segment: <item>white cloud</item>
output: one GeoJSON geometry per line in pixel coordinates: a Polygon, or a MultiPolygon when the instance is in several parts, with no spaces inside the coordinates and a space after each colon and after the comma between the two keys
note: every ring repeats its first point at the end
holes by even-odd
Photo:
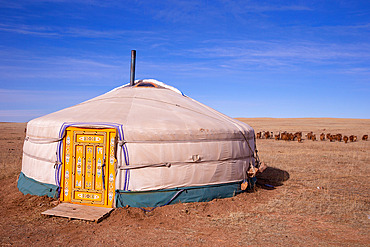
{"type": "Polygon", "coordinates": [[[0,118],[8,118],[21,117],[25,118],[28,117],[32,117],[40,115],[43,113],[41,110],[0,110],[0,118]]]}
{"type": "Polygon", "coordinates": [[[281,5],[280,3],[275,4],[270,2],[271,3],[262,3],[261,1],[257,1],[233,0],[224,0],[222,1],[221,1],[225,7],[225,9],[229,10],[234,13],[237,14],[249,12],[264,12],[287,11],[310,11],[314,10],[312,8],[307,6],[308,5],[293,5],[285,4],[284,1],[281,5]]]}
{"type": "Polygon", "coordinates": [[[234,16],[239,21],[243,21],[244,17],[241,16],[251,13],[260,13],[282,11],[310,11],[313,9],[305,5],[295,5],[266,3],[262,3],[259,1],[233,0],[207,1],[172,1],[168,0],[166,1],[156,1],[155,6],[152,6],[150,11],[156,19],[168,21],[175,23],[205,23],[211,19],[216,20],[222,20],[228,15],[234,16]]]}
{"type": "Polygon", "coordinates": [[[0,31],[16,33],[20,34],[47,37],[52,37],[56,38],[61,37],[74,37],[95,38],[110,39],[122,37],[140,37],[146,35],[153,40],[157,39],[162,40],[164,39],[159,36],[155,32],[151,31],[135,30],[99,30],[84,28],[69,28],[53,26],[30,25],[8,24],[0,24],[0,31]]]}
{"type": "Polygon", "coordinates": [[[368,64],[370,57],[370,47],[367,43],[355,44],[324,44],[316,42],[302,41],[298,42],[286,41],[272,41],[268,42],[264,41],[248,40],[239,40],[235,41],[223,40],[213,40],[205,43],[203,47],[183,51],[182,55],[187,57],[191,56],[200,59],[208,59],[212,64],[212,61],[222,61],[222,67],[233,67],[237,69],[246,65],[258,66],[261,65],[268,69],[272,67],[293,66],[305,64],[306,65],[348,65],[352,66],[357,63],[368,64]]]}
{"type": "Polygon", "coordinates": [[[22,34],[28,35],[47,36],[57,36],[61,35],[59,33],[54,31],[49,28],[36,26],[20,25],[10,25],[0,24],[0,31],[17,33],[22,34]]]}
{"type": "Polygon", "coordinates": [[[74,101],[82,100],[90,95],[93,95],[94,93],[88,91],[81,95],[81,92],[76,92],[72,90],[68,91],[67,90],[63,91],[62,90],[58,91],[44,90],[25,90],[1,89],[0,87],[0,103],[4,105],[13,106],[20,104],[26,106],[29,104],[36,104],[40,103],[48,104],[48,102],[63,101],[63,102],[74,101]]]}
{"type": "Polygon", "coordinates": [[[63,3],[68,4],[66,3],[74,4],[87,5],[91,6],[92,5],[102,7],[108,7],[113,6],[111,7],[117,6],[121,6],[124,4],[119,1],[111,0],[106,0],[102,1],[98,0],[24,0],[20,1],[5,1],[3,2],[1,7],[4,8],[12,8],[19,9],[24,8],[28,6],[41,4],[44,3],[63,3]]]}
{"type": "Polygon", "coordinates": [[[121,75],[123,66],[122,58],[103,56],[97,56],[83,57],[82,55],[79,57],[51,56],[35,56],[34,54],[25,52],[23,55],[21,51],[14,51],[6,52],[2,51],[0,59],[0,75],[3,79],[8,78],[84,78],[87,80],[93,78],[97,79],[102,78],[107,78],[112,77],[117,78],[117,75],[121,75]]]}
{"type": "Polygon", "coordinates": [[[0,89],[0,121],[19,121],[23,122],[33,118],[41,116],[85,101],[103,93],[98,90],[92,91],[95,89],[75,90],[73,88],[70,90],[26,90],[4,89],[0,89]]]}

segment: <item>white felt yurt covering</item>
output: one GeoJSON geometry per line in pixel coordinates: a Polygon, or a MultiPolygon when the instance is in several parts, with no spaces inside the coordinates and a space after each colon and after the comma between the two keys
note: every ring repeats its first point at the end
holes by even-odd
{"type": "Polygon", "coordinates": [[[25,177],[43,184],[59,186],[58,181],[60,174],[56,172],[61,161],[58,157],[61,143],[66,126],[97,128],[114,127],[120,132],[120,139],[117,146],[117,159],[115,188],[120,191],[128,191],[135,192],[214,185],[237,183],[245,179],[245,174],[250,164],[254,164],[253,154],[255,149],[254,130],[246,124],[225,115],[182,94],[179,90],[154,80],[144,80],[140,83],[154,83],[159,87],[142,87],[122,86],[102,95],[79,104],[32,120],[28,123],[22,164],[22,172],[25,177]]]}

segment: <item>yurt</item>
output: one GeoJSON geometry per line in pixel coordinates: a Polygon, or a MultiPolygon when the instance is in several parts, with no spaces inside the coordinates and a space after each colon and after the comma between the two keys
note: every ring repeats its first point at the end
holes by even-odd
{"type": "Polygon", "coordinates": [[[155,80],[149,79],[118,87],[104,94],[79,104],[32,120],[28,122],[23,151],[22,169],[18,181],[18,188],[23,194],[44,195],[58,198],[64,202],[112,208],[125,206],[140,207],[155,207],[180,202],[208,201],[217,198],[231,197],[240,192],[242,183],[252,187],[254,180],[250,178],[250,172],[258,166],[255,160],[255,139],[254,130],[246,124],[225,115],[185,95],[177,89],[155,80]]]}

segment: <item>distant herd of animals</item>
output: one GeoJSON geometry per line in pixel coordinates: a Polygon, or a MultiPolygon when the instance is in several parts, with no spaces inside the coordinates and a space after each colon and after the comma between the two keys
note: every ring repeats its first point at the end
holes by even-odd
{"type": "MultiPolygon", "coordinates": [[[[290,133],[286,131],[282,132],[278,132],[275,136],[273,132],[267,131],[261,131],[263,132],[258,132],[256,136],[257,139],[273,139],[277,140],[294,141],[302,142],[302,136],[303,138],[302,132],[290,133]]],[[[345,143],[350,142],[356,142],[357,140],[357,136],[353,135],[347,136],[348,135],[336,134],[333,135],[329,133],[325,134],[326,133],[322,133],[318,136],[321,141],[329,140],[331,142],[339,141],[338,142],[344,141],[345,143]]],[[[315,141],[317,140],[316,135],[311,131],[305,135],[308,141],[309,140],[315,141]]],[[[368,135],[363,135],[362,138],[363,142],[368,140],[368,135]]]]}

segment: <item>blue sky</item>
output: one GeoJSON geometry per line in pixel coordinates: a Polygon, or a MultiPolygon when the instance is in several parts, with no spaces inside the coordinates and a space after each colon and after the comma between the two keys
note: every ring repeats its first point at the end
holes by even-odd
{"type": "Polygon", "coordinates": [[[0,121],[14,121],[23,122],[76,104],[106,92],[129,81],[130,50],[137,49],[136,79],[153,78],[176,87],[191,97],[233,117],[317,117],[370,118],[370,1],[226,1],[222,0],[196,1],[136,1],[40,0],[18,1],[1,1],[0,8],[0,121]]]}

